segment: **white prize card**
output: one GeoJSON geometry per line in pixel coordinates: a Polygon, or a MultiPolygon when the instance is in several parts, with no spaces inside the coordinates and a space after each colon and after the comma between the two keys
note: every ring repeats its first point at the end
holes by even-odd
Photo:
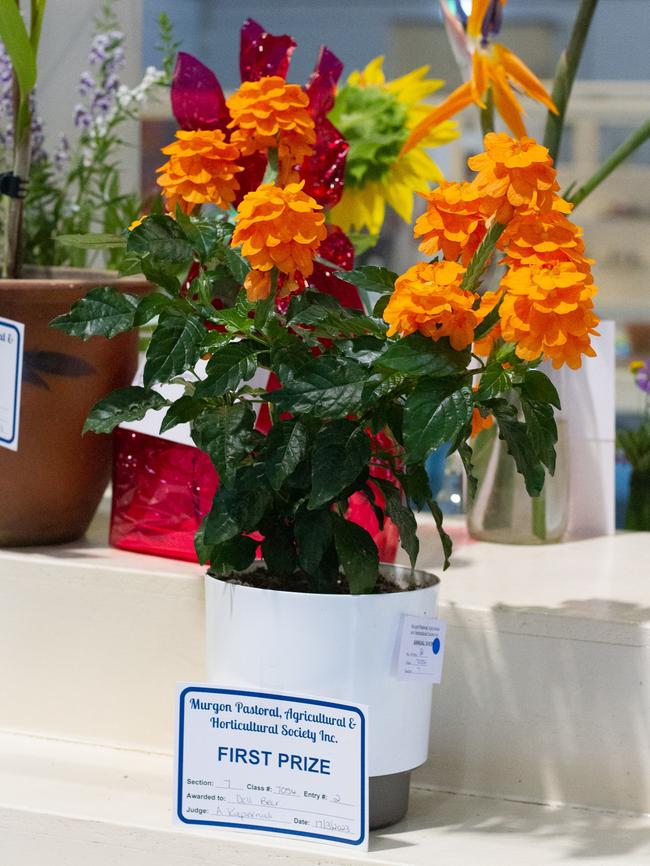
{"type": "Polygon", "coordinates": [[[397,677],[402,680],[416,680],[422,682],[441,683],[446,633],[446,622],[435,618],[403,615],[402,619],[397,662],[397,677]]]}
{"type": "Polygon", "coordinates": [[[24,338],[24,324],[0,317],[0,446],[17,452],[18,448],[21,390],[22,386],[22,370],[24,338]]]}
{"type": "Polygon", "coordinates": [[[366,708],[310,698],[215,687],[207,685],[183,685],[179,690],[175,815],[183,824],[267,832],[329,843],[337,843],[368,849],[368,780],[366,754],[366,708]]]}

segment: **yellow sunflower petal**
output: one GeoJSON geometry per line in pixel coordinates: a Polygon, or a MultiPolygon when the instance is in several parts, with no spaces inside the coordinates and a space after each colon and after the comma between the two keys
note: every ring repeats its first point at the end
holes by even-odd
{"type": "Polygon", "coordinates": [[[399,101],[408,106],[415,105],[423,99],[443,87],[444,81],[439,79],[425,79],[430,66],[422,66],[401,77],[385,83],[386,89],[395,94],[399,101]]]}

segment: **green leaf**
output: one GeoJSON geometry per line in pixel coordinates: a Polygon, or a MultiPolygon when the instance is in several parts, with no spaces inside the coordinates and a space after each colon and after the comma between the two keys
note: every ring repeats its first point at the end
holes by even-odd
{"type": "Polygon", "coordinates": [[[476,495],[478,484],[478,480],[474,473],[473,454],[473,448],[464,440],[458,444],[456,449],[460,457],[464,467],[467,479],[467,487],[469,498],[474,499],[476,495]]]}
{"type": "Polygon", "coordinates": [[[555,447],[558,436],[553,407],[546,403],[531,402],[522,397],[522,408],[527,429],[530,445],[541,461],[548,469],[551,475],[555,473],[556,456],[555,447]]]}
{"type": "Polygon", "coordinates": [[[156,328],[153,333],[147,352],[143,378],[145,386],[148,387],[157,382],[164,382],[194,367],[200,356],[202,349],[202,339],[205,331],[200,320],[194,316],[188,316],[181,312],[173,309],[163,311],[156,328]]]}
{"type": "Polygon", "coordinates": [[[224,248],[224,262],[233,277],[239,284],[243,284],[244,280],[251,269],[250,265],[247,260],[243,257],[239,251],[229,246],[224,248]]]}
{"type": "Polygon", "coordinates": [[[509,391],[512,387],[513,372],[503,368],[501,364],[497,363],[491,363],[481,374],[478,385],[478,389],[474,396],[476,400],[488,399],[496,397],[509,391]]]}
{"type": "Polygon", "coordinates": [[[388,342],[388,349],[376,360],[375,367],[398,372],[411,376],[445,377],[457,374],[466,368],[470,357],[469,350],[461,352],[453,349],[446,338],[436,342],[416,332],[404,338],[388,342]]]}
{"type": "Polygon", "coordinates": [[[343,281],[353,284],[363,291],[374,292],[381,294],[393,291],[397,274],[385,268],[369,265],[348,271],[340,271],[336,272],[336,276],[343,281]]]}
{"type": "Polygon", "coordinates": [[[129,232],[127,243],[127,252],[139,255],[141,259],[149,258],[155,262],[157,267],[168,265],[177,266],[190,263],[193,258],[193,248],[177,221],[166,215],[150,215],[139,225],[129,232]]]}
{"type": "Polygon", "coordinates": [[[204,261],[214,256],[220,248],[229,245],[233,229],[233,225],[222,219],[215,219],[208,216],[187,216],[177,207],[176,218],[188,239],[204,261]]]}
{"type": "Polygon", "coordinates": [[[309,510],[314,510],[333,500],[355,481],[368,466],[371,454],[371,444],[370,439],[364,428],[350,420],[338,420],[324,426],[315,437],[312,458],[312,489],[308,504],[309,510]]]}
{"type": "Polygon", "coordinates": [[[428,505],[434,519],[443,550],[444,557],[443,570],[447,570],[450,564],[450,559],[453,548],[453,541],[443,528],[443,515],[441,510],[436,501],[430,499],[428,505]]]}
{"type": "Polygon", "coordinates": [[[381,321],[374,319],[354,310],[348,310],[342,307],[337,311],[316,303],[300,311],[287,322],[293,328],[304,326],[315,331],[316,335],[330,337],[355,337],[368,334],[384,338],[388,326],[381,321]]]}
{"type": "Polygon", "coordinates": [[[537,370],[528,370],[525,374],[524,379],[520,387],[522,395],[530,401],[550,404],[559,410],[561,409],[560,399],[557,390],[549,377],[541,371],[537,370]]]}
{"type": "Polygon", "coordinates": [[[31,42],[16,0],[0,0],[0,37],[8,54],[18,82],[21,102],[25,102],[35,85],[37,76],[36,59],[36,54],[31,42]]]}
{"type": "Polygon", "coordinates": [[[419,510],[423,509],[428,503],[431,497],[431,491],[429,477],[423,463],[417,463],[406,467],[404,472],[400,476],[400,480],[409,500],[413,501],[419,510]]]}
{"type": "Polygon", "coordinates": [[[379,576],[379,556],[376,544],[368,532],[361,527],[333,513],[333,522],[334,540],[341,567],[347,579],[352,594],[367,594],[373,591],[379,576]]]}
{"type": "Polygon", "coordinates": [[[421,380],[407,400],[404,417],[404,440],[408,462],[424,460],[432,450],[455,438],[463,426],[471,422],[473,404],[471,388],[467,385],[459,386],[459,379],[421,380]]]}
{"type": "Polygon", "coordinates": [[[211,509],[206,518],[203,535],[206,546],[220,544],[244,532],[252,532],[258,529],[258,525],[271,502],[271,493],[265,481],[264,467],[260,465],[242,467],[238,472],[232,486],[228,487],[222,484],[216,492],[211,509]]]}
{"type": "Polygon", "coordinates": [[[255,414],[248,404],[242,401],[234,404],[221,406],[200,415],[192,424],[192,437],[196,445],[209,455],[218,472],[223,483],[229,483],[235,476],[244,457],[252,451],[251,438],[255,421],[255,414]]]}
{"type": "Polygon", "coordinates": [[[86,340],[94,336],[103,336],[109,339],[132,328],[136,309],[138,305],[138,298],[132,295],[120,292],[113,286],[95,287],[84,297],[74,303],[69,313],[58,316],[49,325],[64,331],[68,334],[86,340]]]}
{"type": "Polygon", "coordinates": [[[150,409],[158,410],[165,407],[169,404],[162,396],[155,391],[138,386],[129,386],[114,391],[93,406],[84,425],[82,433],[89,431],[97,433],[110,433],[115,427],[124,422],[141,420],[150,409]]]}
{"type": "Polygon", "coordinates": [[[319,574],[323,559],[333,540],[332,515],[329,510],[318,510],[316,511],[302,511],[298,514],[294,526],[294,535],[297,541],[298,561],[301,568],[310,575],[315,576],[319,574]]]}
{"type": "Polygon", "coordinates": [[[263,348],[257,343],[251,340],[243,340],[229,343],[213,352],[212,356],[206,367],[206,379],[197,385],[196,392],[198,396],[215,397],[223,395],[226,391],[236,389],[240,382],[249,380],[255,373],[257,366],[257,356],[263,348]]]}
{"type": "Polygon", "coordinates": [[[498,424],[500,438],[505,441],[508,452],[514,459],[517,469],[524,478],[525,484],[528,494],[532,497],[538,496],[543,488],[545,477],[544,467],[536,451],[531,445],[528,428],[526,424],[517,420],[517,410],[504,399],[496,399],[490,402],[490,406],[498,424]]]}
{"type": "Polygon", "coordinates": [[[296,413],[309,413],[316,417],[340,418],[357,410],[361,400],[364,381],[367,376],[367,371],[363,366],[349,360],[324,355],[313,359],[302,367],[291,380],[280,389],[265,395],[265,399],[275,404],[280,411],[288,411],[296,413]]]}
{"type": "Polygon", "coordinates": [[[284,481],[291,475],[298,465],[305,457],[307,452],[308,436],[306,429],[299,421],[286,420],[279,422],[272,426],[267,437],[265,446],[266,464],[266,474],[272,489],[279,491],[284,481]]]}
{"type": "Polygon", "coordinates": [[[292,536],[287,527],[273,520],[273,524],[269,527],[261,546],[263,556],[269,571],[273,576],[284,577],[292,575],[296,568],[297,560],[296,550],[294,545],[292,536]]]}
{"type": "Polygon", "coordinates": [[[153,292],[141,298],[138,304],[134,319],[134,326],[140,326],[146,324],[154,318],[160,315],[162,311],[174,303],[172,298],[161,293],[153,292]]]}
{"type": "Polygon", "coordinates": [[[412,568],[415,567],[419,551],[419,540],[417,534],[417,524],[415,516],[410,507],[403,503],[400,491],[390,482],[384,479],[373,478],[372,483],[378,485],[385,497],[385,510],[387,515],[397,527],[400,537],[401,546],[407,554],[412,568]]]}
{"type": "Polygon", "coordinates": [[[194,395],[184,395],[176,400],[169,408],[160,426],[160,433],[163,433],[179,424],[187,423],[191,421],[207,408],[206,400],[197,399],[194,395]]]}
{"type": "Polygon", "coordinates": [[[72,248],[88,250],[91,249],[121,249],[126,247],[127,241],[125,235],[104,233],[88,233],[84,234],[63,234],[54,236],[55,242],[72,248]]]}
{"type": "Polygon", "coordinates": [[[254,562],[259,542],[245,535],[236,536],[222,543],[207,548],[200,543],[198,533],[195,539],[195,546],[201,565],[210,562],[209,574],[227,574],[233,572],[243,572],[254,562]]]}

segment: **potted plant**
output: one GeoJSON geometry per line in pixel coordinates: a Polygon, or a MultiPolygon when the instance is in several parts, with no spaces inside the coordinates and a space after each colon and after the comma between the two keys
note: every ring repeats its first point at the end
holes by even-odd
{"type": "Polygon", "coordinates": [[[630,366],[630,370],[634,377],[636,387],[645,395],[641,421],[635,429],[618,429],[617,434],[617,444],[623,453],[631,468],[629,487],[624,524],[624,529],[638,531],[650,531],[650,358],[643,361],[634,361],[630,366]]]}
{"type": "Polygon", "coordinates": [[[15,0],[0,0],[0,165],[6,180],[8,198],[3,198],[0,219],[2,278],[0,282],[0,316],[25,324],[25,335],[20,430],[17,452],[0,449],[0,545],[61,543],[81,536],[90,522],[110,477],[111,443],[107,437],[79,436],[89,408],[107,391],[130,383],[137,367],[138,334],[123,334],[111,342],[102,337],[83,345],[47,325],[92,288],[97,306],[118,319],[132,308],[142,287],[142,277],[116,280],[117,249],[80,249],[59,243],[58,236],[98,230],[108,237],[130,223],[139,212],[138,196],[122,191],[116,151],[122,144],[123,124],[137,117],[138,107],[153,86],[165,80],[165,73],[151,68],[134,90],[120,83],[120,70],[124,62],[124,37],[108,4],[104,4],[89,52],[90,69],[80,76],[80,97],[74,117],[79,136],[72,146],[63,136],[55,152],[48,152],[36,104],[37,54],[46,0],[32,0],[29,30],[15,0]],[[106,285],[119,286],[120,293],[107,292],[106,285]]]}
{"type": "Polygon", "coordinates": [[[521,239],[518,229],[530,214],[539,226],[556,213],[568,232],[571,225],[548,150],[530,138],[488,133],[484,152],[470,159],[473,181],[442,185],[448,209],[428,230],[428,242],[438,246],[439,257],[412,265],[402,276],[372,265],[335,273],[337,278],[379,297],[370,311],[350,308],[319,286],[319,269],[334,270],[325,253],[332,231],[303,166],[314,156],[321,117],[307,109],[331,99],[333,85],[320,60],[308,92],[268,72],[269,57],[288,63],[288,37],[265,37],[251,55],[253,72],[227,101],[225,120],[179,130],[160,172],[169,212],[145,217],[125,238],[125,258],[132,273],[140,270],[157,287],[117,320],[86,296],[53,324],[70,334],[110,337],[155,320],[141,385],[116,390],[95,405],[84,429],[103,434],[154,409],[163,412],[162,430],[189,422],[194,442],[213,461],[220,483],[195,539],[198,559],[210,567],[205,581],[210,678],[229,685],[302,692],[369,704],[372,718],[369,745],[371,827],[396,821],[407,809],[409,772],[427,757],[431,687],[398,681],[390,663],[402,614],[435,615],[437,578],[414,571],[419,548],[413,507],[429,507],[438,527],[446,566],[451,549],[424,465],[431,451],[448,442],[460,455],[473,486],[471,431],[494,422],[533,495],[542,489],[546,472],[554,469],[557,391],[539,366],[543,358],[574,364],[590,352],[595,322],[589,266],[550,260],[532,274],[530,265],[513,261],[496,292],[482,292],[482,281],[502,235],[515,247],[521,239]],[[365,498],[381,523],[385,513],[396,525],[412,569],[382,565],[373,536],[349,517],[349,502],[356,494],[365,498]],[[501,350],[482,361],[471,347],[499,326],[511,336],[501,350]],[[549,315],[540,317],[532,300],[542,297],[549,315]],[[172,383],[182,386],[176,398],[159,389],[172,383]],[[446,236],[452,221],[462,241],[446,236]]]}

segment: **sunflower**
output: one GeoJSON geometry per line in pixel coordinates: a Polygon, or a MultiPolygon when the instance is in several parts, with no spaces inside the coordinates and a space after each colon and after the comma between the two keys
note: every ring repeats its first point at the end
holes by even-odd
{"type": "Polygon", "coordinates": [[[364,70],[352,72],[346,83],[338,92],[329,118],[350,144],[346,167],[344,192],[340,202],[331,210],[331,221],[346,231],[367,229],[372,235],[378,234],[383,224],[386,203],[409,224],[412,217],[414,194],[427,192],[431,182],[439,182],[443,179],[439,168],[425,151],[429,148],[447,143],[458,136],[456,123],[447,121],[432,128],[416,147],[405,154],[401,152],[410,132],[432,110],[422,100],[441,87],[443,81],[426,79],[428,67],[424,66],[392,81],[386,81],[382,67],[383,59],[381,55],[369,63],[364,70]]]}

